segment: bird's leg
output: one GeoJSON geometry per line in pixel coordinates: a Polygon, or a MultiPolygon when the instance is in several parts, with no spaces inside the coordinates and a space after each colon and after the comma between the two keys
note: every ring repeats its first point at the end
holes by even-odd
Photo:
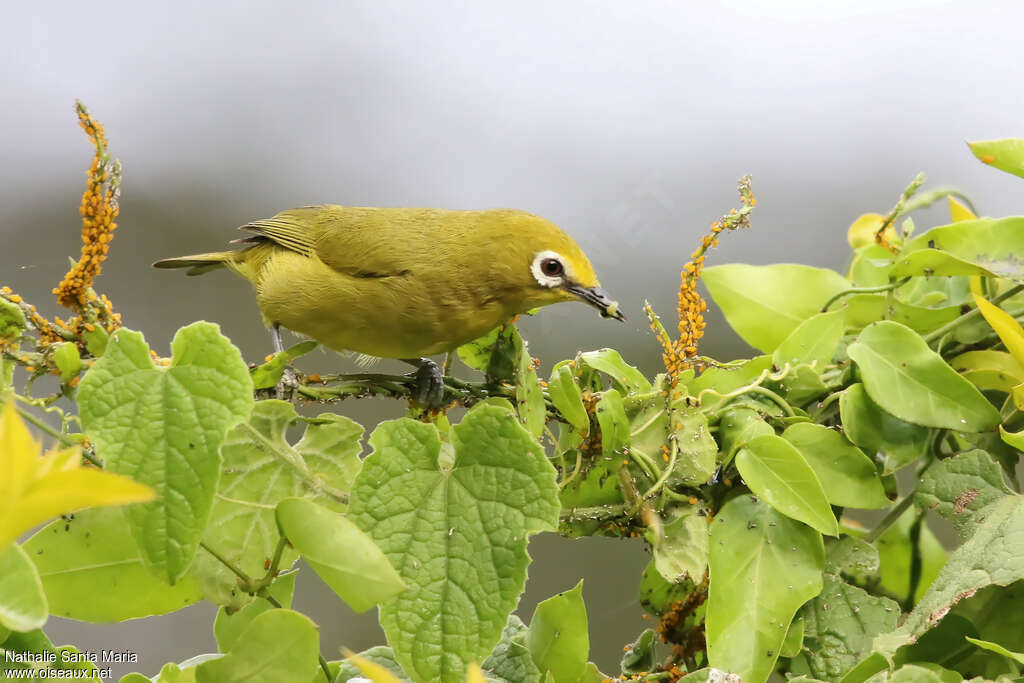
{"type": "Polygon", "coordinates": [[[436,408],[442,405],[444,394],[444,375],[436,362],[428,358],[421,358],[417,359],[401,359],[405,362],[417,366],[416,370],[409,375],[416,381],[412,396],[413,400],[423,406],[430,408],[436,408]]]}
{"type": "MultiPolygon", "coordinates": [[[[281,378],[275,389],[276,394],[279,399],[288,400],[298,385],[298,382],[294,370],[289,363],[284,370],[281,378]]],[[[271,329],[272,343],[276,354],[284,352],[284,347],[279,324],[275,323],[271,329]]]]}

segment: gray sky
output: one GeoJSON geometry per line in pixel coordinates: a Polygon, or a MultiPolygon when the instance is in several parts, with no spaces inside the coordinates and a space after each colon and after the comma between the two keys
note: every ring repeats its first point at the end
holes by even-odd
{"type": "MultiPolygon", "coordinates": [[[[289,207],[326,202],[357,205],[522,208],[555,220],[587,249],[604,284],[632,318],[628,326],[602,321],[584,306],[554,306],[522,326],[545,367],[583,347],[616,346],[650,373],[658,368],[658,350],[641,319],[644,297],[671,320],[680,267],[709,223],[735,203],[735,180],[751,172],[759,202],[750,232],[728,235],[708,263],[796,261],[834,267],[846,264],[845,228],[862,211],[886,211],[916,172],[925,170],[932,184],[957,184],[990,216],[1018,212],[1021,182],[983,166],[971,157],[963,140],[1024,135],[1020,29],[1024,10],[1015,2],[609,2],[187,2],[7,3],[0,47],[0,117],[3,145],[0,279],[52,313],[48,293],[78,249],[77,206],[91,150],[74,121],[73,100],[80,97],[106,127],[113,152],[126,167],[120,230],[99,284],[133,326],[165,352],[174,329],[197,318],[216,320],[250,358],[270,349],[246,284],[221,273],[189,280],[148,268],[155,258],[220,248],[239,224],[289,207]]],[[[595,641],[595,658],[609,669],[641,622],[632,601],[636,572],[646,559],[636,545],[546,538],[532,547],[536,560],[524,617],[534,602],[585,577],[592,622],[613,636],[595,641]]],[[[62,638],[109,648],[135,633],[179,642],[139,645],[146,672],[212,646],[202,607],[165,626],[53,626],[62,638]]],[[[299,599],[322,625],[325,645],[360,648],[380,641],[371,620],[356,621],[324,596],[299,599]]],[[[727,359],[748,352],[713,311],[703,352],[727,359]]],[[[341,408],[363,421],[402,413],[395,403],[341,408]]],[[[919,230],[946,220],[937,210],[918,219],[919,230]]],[[[331,368],[336,359],[325,354],[312,362],[331,368]]]]}

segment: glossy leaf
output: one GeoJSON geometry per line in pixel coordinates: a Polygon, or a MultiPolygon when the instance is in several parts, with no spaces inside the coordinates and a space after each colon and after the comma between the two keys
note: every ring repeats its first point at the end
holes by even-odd
{"type": "Polygon", "coordinates": [[[769,266],[755,266],[744,264],[730,264],[706,268],[702,278],[716,304],[721,308],[728,322],[744,341],[763,352],[770,353],[802,322],[820,311],[821,307],[832,295],[849,288],[850,282],[834,271],[797,264],[777,264],[769,266]]]}
{"type": "Polygon", "coordinates": [[[548,394],[553,405],[565,419],[576,431],[585,436],[589,434],[590,420],[582,399],[582,394],[570,368],[566,365],[559,364],[553,371],[548,383],[548,394]]]}
{"type": "Polygon", "coordinates": [[[153,490],[128,478],[93,468],[83,468],[79,448],[47,453],[41,458],[41,447],[18,416],[12,399],[6,402],[0,414],[0,553],[23,533],[56,516],[86,507],[124,504],[151,500],[155,497],[153,490]]]}
{"type": "Polygon", "coordinates": [[[582,595],[582,580],[574,588],[540,602],[534,611],[526,637],[526,644],[533,660],[540,671],[550,675],[555,683],[576,683],[584,673],[589,653],[589,641],[587,615],[582,595]]]}
{"type": "MultiPolygon", "coordinates": [[[[228,613],[227,609],[223,607],[219,608],[213,624],[213,631],[220,652],[226,652],[231,649],[238,637],[256,616],[274,608],[268,600],[262,598],[253,601],[233,613],[228,613]]],[[[269,594],[284,608],[291,608],[297,574],[293,572],[276,578],[268,589],[269,594]]]]}
{"type": "Polygon", "coordinates": [[[12,543],[4,550],[0,550],[0,626],[13,631],[30,631],[41,627],[46,622],[48,614],[47,602],[39,576],[29,557],[21,547],[12,543]]]}
{"type": "Polygon", "coordinates": [[[611,389],[603,393],[595,408],[595,413],[601,429],[601,436],[602,456],[606,458],[614,457],[617,453],[621,454],[623,448],[629,444],[631,424],[625,413],[625,409],[621,395],[617,390],[611,389]]]}
{"type": "Polygon", "coordinates": [[[813,364],[817,371],[821,372],[832,359],[843,333],[845,314],[841,309],[828,312],[816,314],[800,323],[789,336],[782,341],[772,354],[773,363],[780,368],[788,364],[794,367],[801,364],[813,364]]]}
{"type": "Polygon", "coordinates": [[[905,421],[920,425],[966,431],[989,431],[1000,422],[999,413],[975,387],[958,374],[913,331],[898,323],[883,321],[867,327],[847,350],[862,374],[866,390],[871,399],[887,412],[905,421]]]}
{"type": "Polygon", "coordinates": [[[209,517],[219,477],[220,462],[219,447],[230,427],[247,418],[253,406],[253,385],[238,349],[212,324],[200,321],[178,331],[173,341],[171,367],[155,366],[142,334],[121,328],[111,339],[104,356],[96,361],[79,384],[78,399],[83,425],[108,470],[130,476],[155,489],[159,500],[127,509],[128,520],[147,567],[173,583],[185,573],[192,562],[209,517]]]}
{"type": "Polygon", "coordinates": [[[543,394],[532,357],[528,352],[524,343],[524,349],[520,357],[515,394],[517,409],[520,420],[526,429],[536,438],[540,437],[546,422],[546,408],[543,394]]]}
{"type": "Polygon", "coordinates": [[[401,666],[415,679],[461,681],[470,662],[483,660],[500,638],[508,616],[517,603],[525,581],[528,536],[541,530],[555,530],[560,507],[554,469],[533,437],[518,424],[508,403],[487,402],[477,405],[451,430],[448,442],[442,442],[435,426],[405,419],[382,423],[369,439],[374,451],[364,462],[353,489],[349,512],[353,520],[377,542],[410,589],[380,607],[380,621],[401,666]]]}
{"type": "MultiPolygon", "coordinates": [[[[983,316],[997,334],[1009,352],[1018,363],[1024,365],[1024,330],[1013,316],[985,299],[975,291],[973,295],[974,301],[983,316]]],[[[972,290],[977,287],[972,282],[972,290]]]]}
{"type": "Polygon", "coordinates": [[[660,536],[649,528],[646,538],[652,547],[655,567],[667,581],[675,583],[687,578],[695,582],[701,582],[707,569],[708,547],[708,518],[700,513],[696,505],[677,509],[671,518],[664,521],[660,536]]]}
{"type": "Polygon", "coordinates": [[[729,411],[723,414],[719,422],[719,429],[718,434],[721,452],[723,453],[725,460],[730,460],[737,450],[753,439],[762,436],[775,434],[774,430],[761,416],[758,412],[750,408],[741,407],[729,411]]]}
{"type": "Polygon", "coordinates": [[[962,221],[934,228],[907,242],[892,271],[893,276],[899,277],[910,275],[983,275],[1013,279],[1024,279],[1024,266],[1015,255],[1024,252],[1024,217],[1015,216],[999,219],[981,219],[962,221]]]}
{"type": "Polygon", "coordinates": [[[285,609],[273,609],[255,617],[237,638],[230,649],[223,657],[203,662],[196,667],[196,683],[278,683],[282,681],[311,681],[318,669],[319,637],[316,625],[309,619],[300,613],[285,609]]]}
{"type": "Polygon", "coordinates": [[[1010,394],[1015,386],[1024,383],[1024,367],[1007,352],[988,349],[965,352],[951,359],[949,364],[975,386],[982,390],[995,390],[1010,394]]]}
{"type": "Polygon", "coordinates": [[[977,158],[984,163],[1005,172],[1024,177],[1024,139],[1014,138],[1006,138],[981,141],[968,142],[968,146],[977,158]]]}
{"type": "Polygon", "coordinates": [[[651,384],[643,374],[633,366],[624,361],[617,350],[606,348],[583,353],[579,357],[581,363],[610,377],[621,392],[626,393],[644,393],[651,390],[651,384]]]}
{"type": "Polygon", "coordinates": [[[838,536],[838,525],[821,484],[814,471],[798,450],[782,437],[767,435],[751,440],[736,454],[735,463],[744,480],[752,491],[781,513],[805,523],[824,534],[838,536]]]}
{"type": "Polygon", "coordinates": [[[883,474],[889,474],[912,462],[924,454],[927,445],[929,429],[905,422],[882,410],[868,395],[862,383],[856,383],[844,390],[840,397],[840,413],[843,432],[851,442],[869,452],[882,454],[884,467],[883,474]]]}
{"type": "Polygon", "coordinates": [[[329,587],[356,612],[363,612],[405,590],[406,586],[378,546],[346,517],[311,501],[299,498],[287,498],[278,503],[276,514],[279,528],[290,543],[329,587]]]}
{"type": "Polygon", "coordinates": [[[814,471],[830,504],[838,506],[869,509],[883,507],[890,503],[873,462],[864,453],[845,438],[842,433],[814,423],[799,423],[787,428],[781,436],[795,446],[814,471]]]}
{"type": "Polygon", "coordinates": [[[766,503],[743,494],[732,499],[722,507],[711,526],[710,553],[710,584],[706,618],[706,633],[710,666],[738,675],[744,683],[760,683],[767,680],[772,671],[796,611],[821,591],[824,551],[820,534],[810,528],[779,513],[766,503]]]}
{"type": "Polygon", "coordinates": [[[70,521],[58,520],[41,529],[25,543],[24,547],[38,570],[52,613],[58,616],[96,623],[114,622],[172,612],[199,601],[202,597],[194,581],[187,576],[172,586],[154,575],[145,568],[139,549],[131,539],[130,528],[121,509],[98,508],[81,511],[70,521]]]}

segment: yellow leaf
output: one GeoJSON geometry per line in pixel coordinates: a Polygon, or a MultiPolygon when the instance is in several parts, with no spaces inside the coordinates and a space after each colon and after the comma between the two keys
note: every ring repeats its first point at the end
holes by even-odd
{"type": "Polygon", "coordinates": [[[485,683],[486,679],[480,666],[474,662],[468,666],[466,676],[466,683],[485,683]]]}
{"type": "Polygon", "coordinates": [[[82,468],[80,451],[76,448],[40,455],[41,447],[31,436],[23,422],[17,416],[11,399],[0,414],[0,472],[7,476],[0,475],[0,552],[26,531],[52,518],[68,512],[92,506],[115,505],[152,500],[156,493],[150,488],[125,477],[93,468],[82,468]]]}
{"type": "Polygon", "coordinates": [[[33,439],[26,426],[17,416],[14,405],[15,399],[11,396],[0,415],[0,501],[13,499],[18,496],[30,477],[41,449],[40,444],[33,439]]]}
{"type": "Polygon", "coordinates": [[[1024,383],[1023,383],[1014,387],[1011,394],[1012,399],[1017,410],[1024,411],[1024,383]]]}
{"type": "Polygon", "coordinates": [[[977,218],[973,212],[964,204],[951,196],[947,196],[947,199],[953,223],[977,218]]]}
{"type": "Polygon", "coordinates": [[[358,667],[362,674],[367,678],[374,683],[401,683],[401,680],[388,670],[382,666],[360,656],[354,653],[349,650],[345,649],[346,658],[358,667]]]}
{"type": "Polygon", "coordinates": [[[974,275],[971,279],[971,291],[975,302],[982,314],[999,337],[1009,352],[1018,363],[1024,364],[1024,330],[1018,322],[1009,314],[985,299],[980,295],[981,283],[980,277],[974,275]]]}
{"type": "MultiPolygon", "coordinates": [[[[855,249],[875,243],[875,235],[885,221],[885,216],[875,213],[866,213],[855,219],[848,229],[848,244],[855,249]]],[[[896,232],[890,224],[882,235],[890,242],[896,240],[896,232]]]]}

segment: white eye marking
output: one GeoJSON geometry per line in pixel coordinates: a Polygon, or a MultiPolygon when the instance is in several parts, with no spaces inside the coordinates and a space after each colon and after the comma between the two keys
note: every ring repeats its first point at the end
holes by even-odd
{"type": "Polygon", "coordinates": [[[563,285],[568,274],[564,258],[556,252],[550,250],[546,250],[536,254],[531,265],[531,271],[536,280],[541,286],[549,288],[563,285]]]}

